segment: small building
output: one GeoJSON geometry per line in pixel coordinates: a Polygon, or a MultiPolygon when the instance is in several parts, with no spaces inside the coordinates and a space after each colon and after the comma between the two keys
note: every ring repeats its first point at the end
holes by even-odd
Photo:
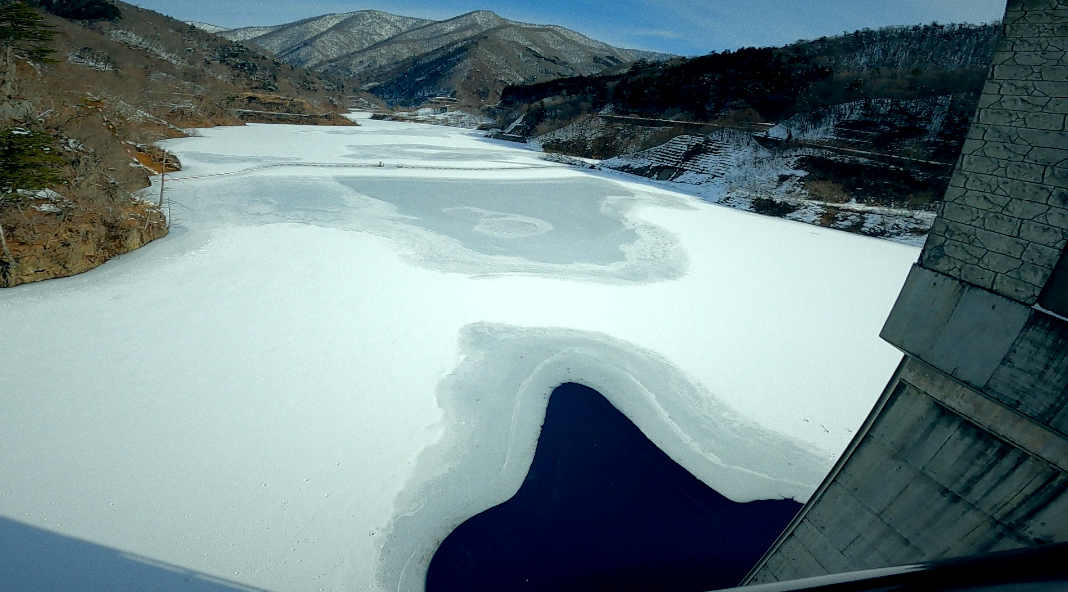
{"type": "Polygon", "coordinates": [[[460,102],[458,98],[443,96],[437,96],[427,100],[425,104],[434,109],[439,113],[447,113],[451,110],[459,106],[460,102]]]}

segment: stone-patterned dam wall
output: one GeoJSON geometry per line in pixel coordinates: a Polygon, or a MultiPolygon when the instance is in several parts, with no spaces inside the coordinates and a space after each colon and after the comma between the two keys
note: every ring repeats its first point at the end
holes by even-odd
{"type": "Polygon", "coordinates": [[[1009,0],[994,61],[976,114],[938,218],[881,334],[906,354],[862,429],[818,490],[743,583],[760,583],[1068,541],[1068,258],[1065,254],[1068,230],[1068,0],[1009,0]]]}

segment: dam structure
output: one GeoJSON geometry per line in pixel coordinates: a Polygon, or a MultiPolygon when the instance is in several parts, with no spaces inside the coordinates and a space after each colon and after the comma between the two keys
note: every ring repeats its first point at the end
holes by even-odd
{"type": "Polygon", "coordinates": [[[819,488],[742,583],[756,584],[1068,541],[1068,255],[1068,128],[1068,0],[1009,0],[996,52],[972,125],[933,228],[880,335],[905,355],[862,428],[819,488]]]}

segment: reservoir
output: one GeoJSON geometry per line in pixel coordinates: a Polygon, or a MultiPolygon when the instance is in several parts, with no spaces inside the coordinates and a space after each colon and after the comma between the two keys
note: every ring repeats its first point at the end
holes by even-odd
{"type": "MultiPolygon", "coordinates": [[[[540,153],[459,129],[361,119],[359,127],[256,125],[199,129],[196,136],[160,142],[184,165],[165,182],[171,234],[84,274],[0,291],[0,334],[10,344],[0,368],[0,521],[4,549],[30,549],[39,558],[79,557],[108,567],[108,592],[137,592],[181,581],[274,592],[421,592],[428,583],[438,589],[540,588],[705,589],[735,584],[819,483],[869,412],[901,357],[877,335],[918,252],[915,248],[717,206],[655,182],[547,161],[540,153]]],[[[43,560],[0,566],[0,589],[79,589],[82,568],[56,571],[43,560]]],[[[158,181],[145,198],[159,199],[158,181]]]]}
{"type": "Polygon", "coordinates": [[[594,389],[571,383],[556,388],[551,395],[532,465],[518,493],[509,500],[466,521],[444,540],[431,562],[427,578],[427,592],[519,590],[564,591],[700,591],[736,586],[802,506],[794,500],[766,500],[738,503],[725,498],[674,462],[594,389]]]}
{"type": "Polygon", "coordinates": [[[466,248],[484,255],[509,256],[542,263],[557,264],[581,263],[606,265],[623,260],[622,246],[634,243],[638,238],[617,207],[613,207],[612,198],[634,197],[619,185],[594,178],[541,181],[537,183],[494,180],[465,180],[445,179],[430,183],[420,179],[386,178],[380,179],[348,177],[338,180],[358,193],[396,205],[399,214],[410,218],[412,223],[455,240],[466,248]]]}

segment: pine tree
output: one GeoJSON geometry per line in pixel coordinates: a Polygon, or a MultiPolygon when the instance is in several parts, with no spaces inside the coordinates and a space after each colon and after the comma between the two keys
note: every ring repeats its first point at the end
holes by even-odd
{"type": "Polygon", "coordinates": [[[59,17],[75,20],[106,20],[113,21],[121,18],[121,11],[117,6],[105,0],[36,0],[35,3],[45,10],[59,17]]]}
{"type": "Polygon", "coordinates": [[[4,87],[4,95],[11,95],[14,91],[14,82],[16,74],[15,63],[16,58],[37,61],[47,61],[47,56],[53,51],[46,45],[55,35],[44,21],[38,10],[19,0],[0,0],[0,46],[4,51],[7,68],[4,87]]]}
{"type": "Polygon", "coordinates": [[[63,180],[63,176],[55,167],[64,165],[64,159],[55,152],[54,138],[48,134],[30,131],[20,127],[16,127],[0,131],[0,199],[8,199],[20,189],[36,190],[45,188],[63,180]]]}
{"type": "MultiPolygon", "coordinates": [[[[41,189],[64,180],[62,174],[56,167],[63,164],[64,160],[54,151],[54,138],[45,134],[32,132],[22,128],[17,127],[0,131],[0,214],[5,203],[19,199],[18,189],[41,189]]],[[[2,224],[0,224],[0,272],[6,272],[8,268],[15,268],[17,264],[8,246],[2,224]]],[[[6,282],[5,273],[0,273],[0,286],[6,282]]]]}

